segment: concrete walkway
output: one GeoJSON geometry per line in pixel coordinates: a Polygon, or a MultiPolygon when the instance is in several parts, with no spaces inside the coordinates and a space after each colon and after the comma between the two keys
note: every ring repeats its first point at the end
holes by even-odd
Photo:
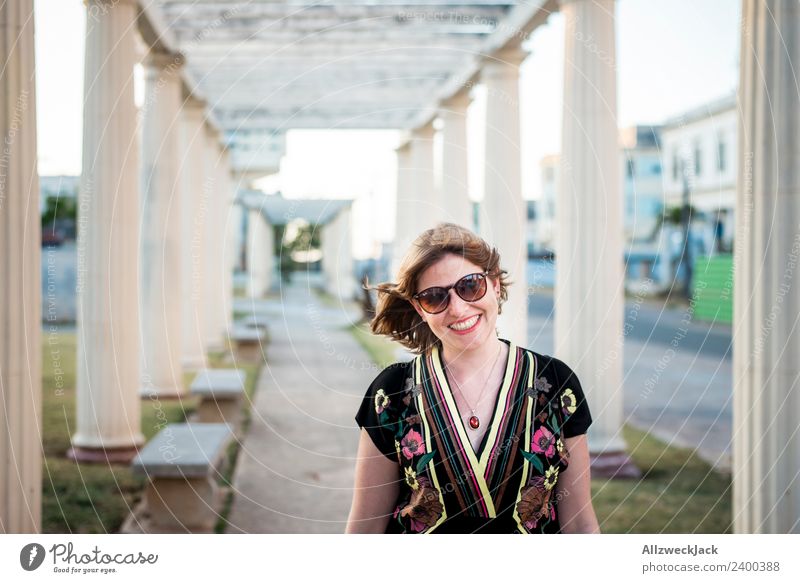
{"type": "Polygon", "coordinates": [[[234,500],[227,529],[228,533],[340,533],[344,530],[351,503],[353,476],[358,439],[358,429],[353,418],[368,386],[379,371],[346,328],[359,317],[357,306],[327,305],[309,288],[309,281],[297,275],[293,284],[281,288],[275,299],[256,302],[237,300],[235,310],[268,315],[270,323],[270,344],[266,347],[267,363],[260,374],[249,430],[243,441],[233,482],[234,500]]]}

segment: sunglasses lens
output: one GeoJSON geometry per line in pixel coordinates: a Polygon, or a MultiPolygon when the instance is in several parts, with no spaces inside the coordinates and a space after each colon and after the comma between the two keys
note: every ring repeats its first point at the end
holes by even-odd
{"type": "Polygon", "coordinates": [[[463,278],[456,284],[455,289],[456,293],[465,301],[475,301],[483,297],[486,292],[486,281],[484,276],[480,274],[473,274],[463,278]]]}
{"type": "Polygon", "coordinates": [[[429,313],[438,313],[444,310],[447,306],[449,298],[449,295],[447,291],[443,289],[430,289],[419,295],[418,300],[422,308],[429,313]]]}

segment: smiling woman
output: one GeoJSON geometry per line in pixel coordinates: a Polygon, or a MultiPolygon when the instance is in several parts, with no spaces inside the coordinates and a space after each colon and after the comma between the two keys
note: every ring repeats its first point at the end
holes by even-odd
{"type": "Polygon", "coordinates": [[[592,419],[578,379],[565,363],[499,338],[495,326],[510,283],[500,265],[499,253],[478,236],[460,226],[444,223],[419,235],[400,266],[397,283],[378,284],[379,300],[372,328],[374,333],[388,336],[418,354],[411,362],[390,364],[370,385],[355,419],[361,428],[353,501],[347,532],[428,533],[515,533],[599,532],[589,493],[589,459],[585,436],[592,419]]]}

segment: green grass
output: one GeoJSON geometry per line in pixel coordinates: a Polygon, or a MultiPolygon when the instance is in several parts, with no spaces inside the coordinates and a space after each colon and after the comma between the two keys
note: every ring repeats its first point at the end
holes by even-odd
{"type": "Polygon", "coordinates": [[[643,474],[640,480],[592,480],[593,503],[602,531],[611,533],[732,533],[731,477],[715,471],[691,450],[670,446],[643,432],[626,425],[623,432],[631,458],[643,474]]]}
{"type": "MultiPolygon", "coordinates": [[[[226,490],[223,503],[215,529],[215,533],[224,533],[228,523],[227,519],[230,513],[234,497],[234,493],[232,489],[233,478],[241,443],[238,439],[229,445],[226,455],[226,461],[223,467],[222,475],[219,481],[220,487],[226,490]]],[[[259,366],[254,364],[240,363],[239,368],[247,372],[247,378],[245,384],[246,395],[241,434],[246,435],[251,419],[251,404],[255,395],[259,366]]]]}
{"type": "MultiPolygon", "coordinates": [[[[670,446],[643,432],[626,425],[623,429],[629,455],[643,474],[640,480],[591,480],[593,505],[602,531],[609,533],[732,533],[731,478],[715,471],[691,450],[670,446]]],[[[366,325],[352,325],[351,332],[375,363],[382,367],[396,360],[393,356],[397,345],[386,338],[372,335],[366,325]]]]}
{"type": "Polygon", "coordinates": [[[396,357],[398,344],[386,337],[374,335],[370,330],[368,324],[363,323],[361,324],[352,324],[348,327],[351,333],[357,341],[368,354],[374,363],[383,368],[397,361],[396,357]]]}
{"type": "MultiPolygon", "coordinates": [[[[96,533],[117,532],[126,517],[141,498],[146,479],[142,477],[133,476],[127,464],[78,464],[64,457],[70,446],[70,438],[75,429],[75,403],[76,333],[58,332],[44,334],[42,382],[43,396],[42,416],[44,457],[43,466],[42,529],[43,533],[96,533]]],[[[197,405],[197,398],[189,397],[179,400],[141,399],[141,430],[148,441],[168,423],[184,421],[197,405]]],[[[242,365],[247,374],[248,394],[253,394],[258,365],[242,365]]],[[[209,366],[220,366],[224,359],[222,354],[210,354],[209,366]]],[[[193,374],[184,375],[185,382],[190,382],[193,374]]]]}

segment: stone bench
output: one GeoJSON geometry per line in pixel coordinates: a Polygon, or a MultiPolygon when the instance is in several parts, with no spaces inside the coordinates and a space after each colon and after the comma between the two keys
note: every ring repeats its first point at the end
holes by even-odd
{"type": "Polygon", "coordinates": [[[256,328],[266,330],[267,332],[270,321],[267,315],[260,313],[252,313],[241,319],[236,321],[236,324],[248,328],[256,328]]]}
{"type": "Polygon", "coordinates": [[[259,362],[263,357],[262,351],[266,341],[266,331],[262,329],[235,324],[230,332],[230,340],[234,343],[238,356],[244,360],[252,362],[259,362]]]}
{"type": "Polygon", "coordinates": [[[201,423],[228,423],[238,433],[241,426],[243,401],[245,394],[245,386],[246,372],[234,369],[200,369],[191,384],[190,389],[191,394],[200,396],[200,403],[195,415],[194,420],[201,423]]]}
{"type": "Polygon", "coordinates": [[[209,533],[213,532],[222,502],[222,495],[217,483],[217,478],[225,463],[227,449],[233,438],[231,428],[226,424],[176,423],[163,428],[138,454],[131,463],[132,474],[149,477],[144,500],[133,521],[135,528],[129,527],[123,530],[151,533],[169,533],[180,532],[209,533]]]}

